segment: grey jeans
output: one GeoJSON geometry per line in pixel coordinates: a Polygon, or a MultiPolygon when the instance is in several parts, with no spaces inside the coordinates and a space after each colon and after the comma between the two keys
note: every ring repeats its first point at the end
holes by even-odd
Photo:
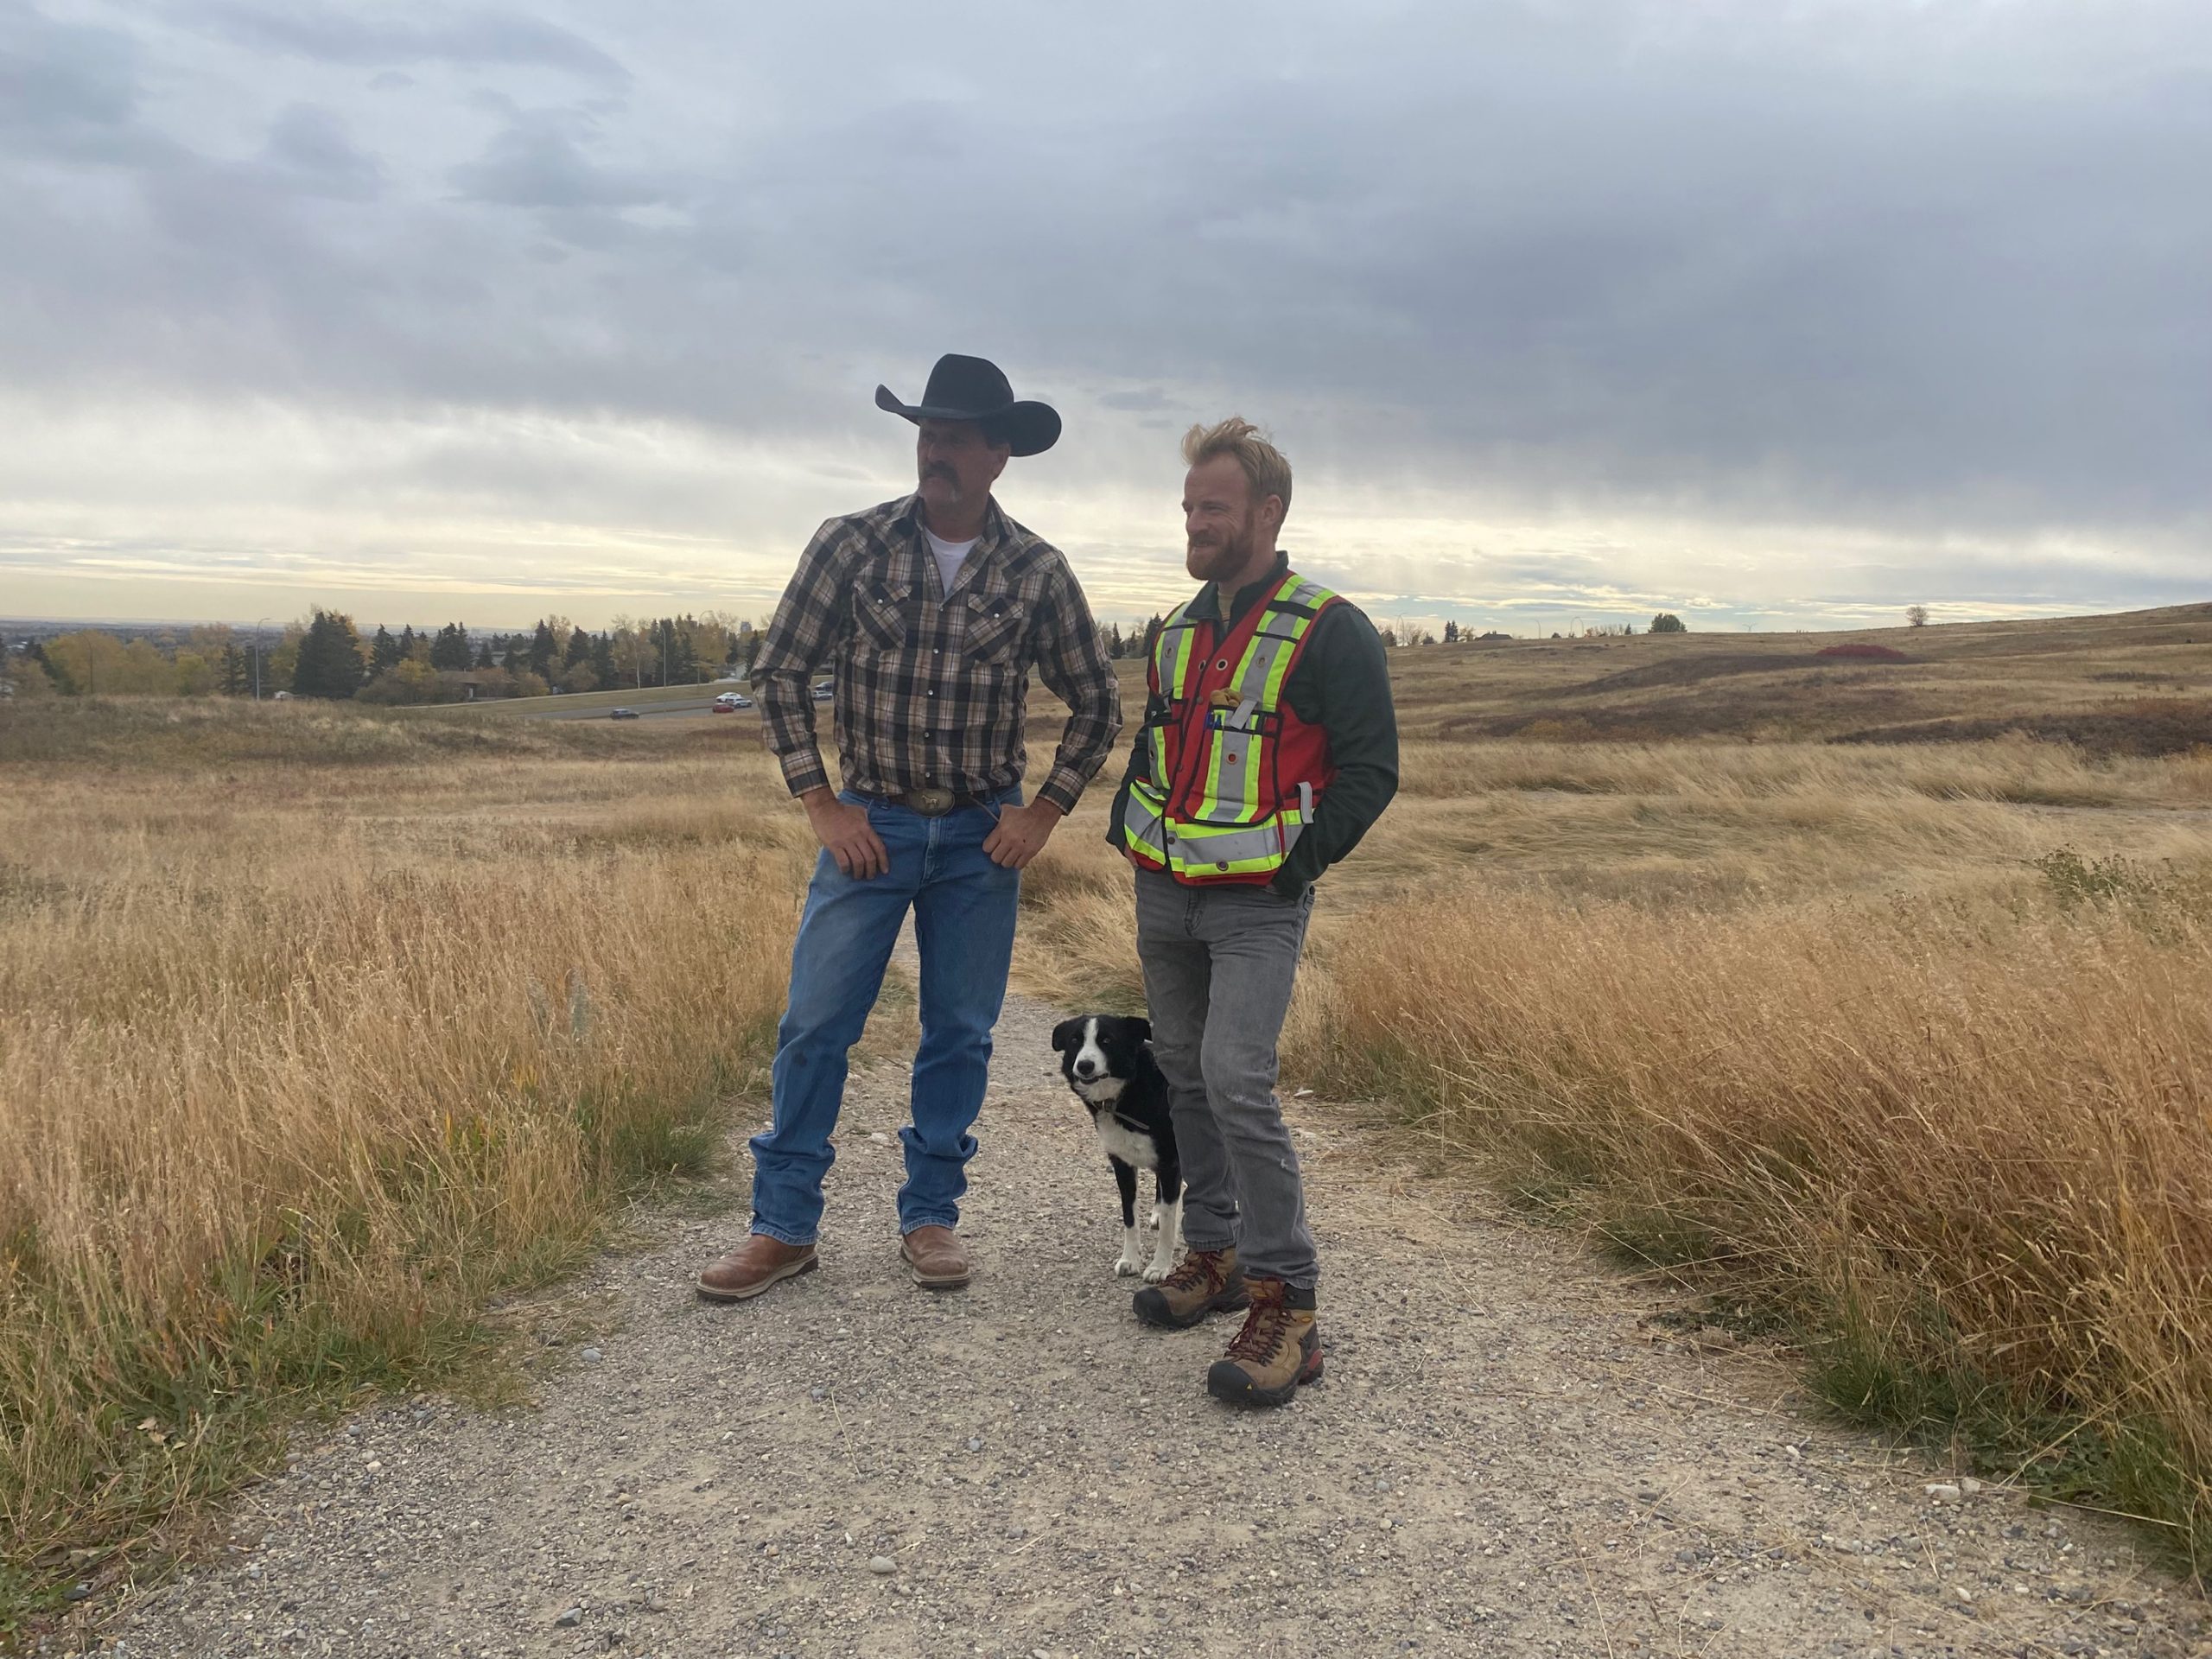
{"type": "Polygon", "coordinates": [[[1162,873],[1135,872],[1137,932],[1157,1059],[1170,1087],[1173,1120],[1185,1182],[1184,1235],[1192,1249],[1236,1248],[1243,1271],[1308,1289],[1316,1284],[1319,1262],[1306,1218],[1299,1162],[1275,1094],[1278,1038],[1286,1016],[1313,903],[1312,888],[1298,899],[1284,899],[1263,887],[1246,885],[1185,886],[1162,873]]]}

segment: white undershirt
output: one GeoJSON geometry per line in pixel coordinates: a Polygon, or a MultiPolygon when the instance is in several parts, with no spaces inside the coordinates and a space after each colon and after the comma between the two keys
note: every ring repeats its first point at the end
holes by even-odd
{"type": "Polygon", "coordinates": [[[925,532],[935,558],[941,577],[942,591],[949,594],[965,559],[980,537],[974,537],[957,543],[943,540],[925,527],[925,532]]]}

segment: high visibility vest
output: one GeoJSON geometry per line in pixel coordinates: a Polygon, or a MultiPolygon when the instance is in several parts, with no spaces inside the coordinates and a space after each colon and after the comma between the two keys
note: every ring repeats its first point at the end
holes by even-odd
{"type": "Polygon", "coordinates": [[[1120,838],[1130,859],[1142,868],[1165,870],[1184,883],[1266,883],[1284,862],[1334,776],[1325,729],[1300,720],[1281,695],[1319,616],[1340,596],[1288,573],[1269,597],[1256,604],[1224,634],[1213,619],[1192,619],[1188,603],[1172,614],[1160,629],[1149,666],[1149,699],[1143,741],[1149,745],[1149,782],[1133,779],[1122,806],[1120,838]]]}

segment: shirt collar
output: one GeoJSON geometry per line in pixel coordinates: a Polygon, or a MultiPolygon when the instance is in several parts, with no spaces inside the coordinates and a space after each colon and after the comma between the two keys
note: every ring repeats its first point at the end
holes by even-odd
{"type": "MultiPolygon", "coordinates": [[[[995,496],[988,502],[985,517],[976,542],[969,555],[970,558],[980,558],[994,551],[1008,538],[1007,522],[995,496]]],[[[894,522],[911,525],[917,545],[921,544],[923,532],[925,528],[919,495],[916,493],[906,498],[894,518],[894,522]]]]}

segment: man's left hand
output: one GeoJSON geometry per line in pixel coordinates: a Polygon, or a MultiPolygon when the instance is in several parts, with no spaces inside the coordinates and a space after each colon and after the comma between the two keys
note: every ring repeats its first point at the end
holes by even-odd
{"type": "Polygon", "coordinates": [[[1018,870],[1026,868],[1041,849],[1063,814],[1058,806],[1042,800],[1002,808],[995,828],[983,843],[983,851],[999,866],[1018,870]]]}

